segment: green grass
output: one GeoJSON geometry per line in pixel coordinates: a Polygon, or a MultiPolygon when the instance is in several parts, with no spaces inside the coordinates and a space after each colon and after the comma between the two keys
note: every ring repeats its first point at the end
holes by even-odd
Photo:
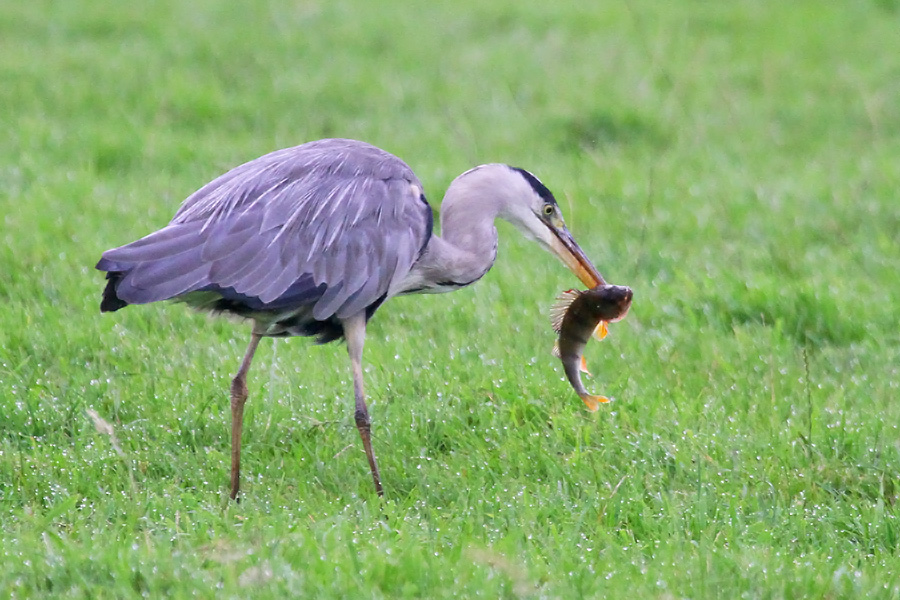
{"type": "Polygon", "coordinates": [[[898,1],[572,2],[367,3],[363,2],[73,2],[3,2],[0,26],[0,597],[182,597],[900,598],[900,37],[898,1]],[[362,138],[404,157],[421,177],[434,206],[453,176],[480,162],[501,161],[531,169],[555,191],[577,238],[608,279],[635,288],[634,310],[587,358],[597,376],[587,387],[617,398],[597,414],[586,413],[549,351],[553,341],[546,314],[555,294],[576,282],[559,264],[504,225],[498,264],[477,286],[451,295],[393,299],[372,320],[365,360],[375,439],[387,493],[383,503],[376,498],[353,423],[349,365],[341,345],[315,347],[300,339],[263,343],[253,367],[245,428],[243,502],[226,501],[230,417],[226,389],[250,335],[245,325],[191,313],[178,305],[134,307],[109,316],[97,312],[102,279],[92,268],[101,253],[165,225],[185,195],[230,167],[271,150],[327,136],[362,138]]]}

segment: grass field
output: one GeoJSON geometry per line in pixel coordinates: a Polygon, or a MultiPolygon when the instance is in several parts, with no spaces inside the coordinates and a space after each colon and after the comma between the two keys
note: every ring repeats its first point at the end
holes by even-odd
{"type": "Polygon", "coordinates": [[[0,3],[0,596],[79,598],[173,597],[546,598],[900,598],[900,1],[796,1],[366,3],[361,1],[145,2],[34,1],[0,3]],[[503,224],[496,267],[476,286],[450,295],[400,298],[386,304],[371,322],[365,371],[386,498],[376,498],[353,420],[349,363],[342,345],[316,347],[301,339],[263,342],[251,375],[245,430],[243,502],[227,501],[230,414],[226,391],[249,337],[247,325],[195,314],[178,305],[143,306],[101,316],[98,307],[103,281],[93,267],[101,252],[163,226],[187,194],[230,167],[274,149],[332,135],[367,140],[408,160],[436,207],[453,176],[478,163],[502,161],[532,170],[557,194],[575,236],[608,279],[635,288],[633,312],[586,356],[596,376],[587,386],[617,399],[594,415],[586,412],[552,357],[547,310],[558,292],[578,283],[561,265],[503,224]]]}

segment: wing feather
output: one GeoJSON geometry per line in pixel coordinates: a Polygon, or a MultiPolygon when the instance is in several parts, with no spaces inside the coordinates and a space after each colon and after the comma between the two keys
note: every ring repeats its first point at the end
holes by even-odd
{"type": "Polygon", "coordinates": [[[236,247],[228,254],[222,258],[211,263],[210,281],[224,287],[234,287],[239,291],[243,291],[245,286],[240,283],[257,268],[270,268],[274,265],[269,265],[264,262],[268,240],[262,235],[255,235],[244,241],[241,245],[236,247]]]}
{"type": "Polygon", "coordinates": [[[259,234],[260,230],[260,224],[253,214],[244,213],[238,216],[226,225],[221,225],[205,232],[202,255],[203,261],[214,262],[227,256],[247,242],[250,238],[259,234]]]}
{"type": "Polygon", "coordinates": [[[278,275],[269,279],[252,291],[253,293],[264,304],[273,302],[276,298],[283,297],[287,292],[292,284],[298,280],[297,273],[302,272],[300,269],[300,259],[298,255],[294,254],[293,256],[289,256],[285,262],[284,267],[278,275]]]}
{"type": "Polygon", "coordinates": [[[347,317],[383,300],[393,284],[406,276],[431,234],[432,212],[419,191],[423,188],[407,165],[395,156],[362,142],[347,140],[323,140],[274,152],[229,171],[198,190],[185,201],[167,227],[136,242],[105,253],[97,268],[125,272],[120,287],[130,303],[148,302],[203,291],[213,291],[259,310],[285,308],[285,303],[314,304],[313,315],[318,320],[347,317]]]}
{"type": "Polygon", "coordinates": [[[144,282],[140,281],[140,269],[131,272],[122,279],[116,289],[116,293],[121,299],[133,304],[141,304],[176,297],[193,290],[202,288],[208,281],[207,274],[208,266],[202,265],[193,269],[178,273],[173,277],[169,277],[162,281],[149,286],[144,282]]]}
{"type": "Polygon", "coordinates": [[[168,226],[129,245],[111,250],[103,255],[110,261],[127,263],[139,257],[151,257],[160,259],[179,254],[196,246],[196,240],[197,226],[168,226]]]}
{"type": "Polygon", "coordinates": [[[200,258],[201,248],[195,247],[184,252],[168,257],[164,260],[157,260],[145,261],[138,265],[129,273],[129,277],[135,286],[147,290],[173,279],[172,274],[175,273],[179,275],[196,271],[202,268],[208,273],[208,266],[203,264],[200,258]]]}

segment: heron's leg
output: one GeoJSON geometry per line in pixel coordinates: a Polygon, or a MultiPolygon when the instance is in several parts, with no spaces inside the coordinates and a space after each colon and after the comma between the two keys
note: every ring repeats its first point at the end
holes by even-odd
{"type": "Polygon", "coordinates": [[[240,367],[231,384],[232,435],[231,454],[231,499],[236,499],[239,492],[240,478],[240,464],[241,442],[243,419],[243,410],[248,394],[248,389],[246,383],[246,378],[253,357],[262,336],[255,332],[251,335],[251,340],[240,367]]]}
{"type": "Polygon", "coordinates": [[[371,443],[371,428],[369,415],[365,401],[362,365],[362,358],[365,335],[366,320],[364,314],[361,313],[342,321],[346,341],[351,362],[355,397],[355,421],[366,453],[373,478],[377,494],[383,497],[383,489],[381,484],[379,471],[371,443]]]}

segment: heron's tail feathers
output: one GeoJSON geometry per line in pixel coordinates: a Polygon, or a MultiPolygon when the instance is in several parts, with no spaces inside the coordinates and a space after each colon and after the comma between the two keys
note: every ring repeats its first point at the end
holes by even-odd
{"type": "Polygon", "coordinates": [[[124,246],[105,251],[95,268],[106,272],[108,281],[101,304],[101,311],[113,311],[130,304],[141,304],[169,299],[209,284],[209,263],[203,260],[202,237],[198,235],[199,225],[187,224],[176,226],[169,226],[124,246]]]}
{"type": "Polygon", "coordinates": [[[116,292],[116,286],[123,276],[123,272],[118,271],[107,272],[107,284],[103,292],[100,308],[101,312],[111,312],[116,311],[128,305],[129,303],[119,298],[116,292]]]}

